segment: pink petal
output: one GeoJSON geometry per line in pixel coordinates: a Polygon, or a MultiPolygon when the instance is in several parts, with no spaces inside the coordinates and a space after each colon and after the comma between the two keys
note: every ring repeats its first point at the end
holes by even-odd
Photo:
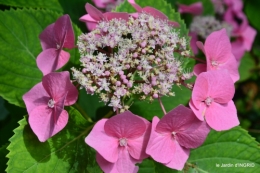
{"type": "Polygon", "coordinates": [[[69,53],[62,50],[58,50],[54,48],[50,48],[45,50],[38,55],[36,61],[38,67],[42,72],[45,75],[49,73],[57,70],[64,66],[69,60],[70,56],[70,54],[69,53]]]}
{"type": "Polygon", "coordinates": [[[142,9],[139,5],[135,3],[135,0],[128,0],[129,3],[135,8],[137,12],[141,12],[142,10],[142,9]]]}
{"type": "Polygon", "coordinates": [[[60,100],[55,100],[54,109],[53,107],[53,112],[52,116],[53,116],[54,123],[56,123],[58,118],[63,111],[64,109],[64,104],[67,94],[67,93],[60,98],[58,99],[60,100]]]}
{"type": "Polygon", "coordinates": [[[25,103],[28,114],[30,114],[32,110],[39,106],[43,105],[47,105],[50,98],[49,94],[46,92],[42,84],[42,82],[41,82],[37,84],[26,93],[23,95],[23,99],[25,103]]]}
{"type": "Polygon", "coordinates": [[[206,138],[208,133],[209,133],[210,129],[205,122],[198,120],[192,111],[188,108],[182,105],[179,105],[174,109],[169,112],[165,115],[163,117],[157,125],[156,128],[156,132],[161,133],[171,133],[175,132],[175,138],[181,146],[185,147],[186,148],[195,148],[199,146],[203,143],[206,138]]]}
{"type": "Polygon", "coordinates": [[[202,14],[203,10],[203,7],[201,2],[198,2],[194,3],[190,5],[178,4],[179,8],[178,8],[180,13],[187,13],[195,15],[199,15],[202,14]]]}
{"type": "Polygon", "coordinates": [[[78,95],[78,92],[75,86],[71,83],[70,79],[70,75],[68,71],[63,71],[65,72],[57,72],[49,73],[48,75],[44,76],[42,80],[43,86],[47,92],[53,99],[57,101],[62,97],[65,95],[67,96],[64,104],[67,105],[71,105],[75,103],[77,99],[78,95]]]}
{"type": "Polygon", "coordinates": [[[199,49],[205,54],[205,51],[203,43],[199,41],[197,41],[196,44],[199,49]]]}
{"type": "Polygon", "coordinates": [[[143,135],[146,129],[146,125],[144,121],[139,117],[133,114],[129,111],[127,111],[120,114],[116,115],[111,118],[105,123],[104,127],[106,134],[117,138],[119,139],[121,138],[134,139],[139,137],[143,135]]]}
{"type": "Polygon", "coordinates": [[[79,19],[79,20],[86,23],[88,29],[91,31],[95,29],[98,22],[99,21],[97,21],[94,19],[88,14],[83,16],[79,19]]]}
{"type": "Polygon", "coordinates": [[[129,14],[124,12],[108,12],[104,13],[104,15],[107,20],[118,19],[122,19],[128,21],[129,17],[129,14]]]}
{"type": "Polygon", "coordinates": [[[93,6],[91,4],[87,3],[86,2],[85,8],[88,13],[93,19],[97,21],[104,20],[105,18],[103,14],[103,13],[93,6]]]}
{"type": "Polygon", "coordinates": [[[97,6],[99,8],[106,8],[107,3],[115,2],[113,0],[109,1],[110,0],[91,0],[94,2],[95,6],[97,6]]]}
{"type": "Polygon", "coordinates": [[[198,107],[195,106],[192,100],[190,100],[189,105],[193,112],[200,121],[204,121],[204,118],[206,110],[206,105],[202,102],[198,105],[196,106],[198,107]]]}
{"type": "Polygon", "coordinates": [[[205,101],[207,97],[211,97],[215,102],[222,103],[226,103],[230,101],[233,98],[235,90],[233,81],[228,74],[226,70],[216,70],[218,71],[213,70],[215,71],[210,71],[201,73],[197,78],[194,86],[192,94],[192,98],[194,105],[198,108],[199,105],[201,101],[205,101]]]}
{"type": "Polygon", "coordinates": [[[66,125],[68,121],[68,115],[67,111],[63,110],[60,115],[57,116],[56,123],[55,122],[53,114],[53,109],[43,105],[35,108],[29,115],[29,123],[33,131],[41,142],[45,142],[48,139],[56,134],[63,129],[66,125]]]}
{"type": "Polygon", "coordinates": [[[172,26],[173,27],[180,27],[179,23],[177,22],[172,21],[168,21],[168,25],[172,26]]]}
{"type": "Polygon", "coordinates": [[[128,146],[128,151],[131,156],[135,159],[140,160],[142,160],[148,157],[148,156],[145,151],[148,143],[151,131],[151,123],[145,119],[143,119],[145,122],[146,126],[146,130],[144,134],[140,137],[135,139],[129,139],[127,144],[128,146]]]}
{"type": "Polygon", "coordinates": [[[181,131],[184,129],[188,128],[193,120],[196,118],[191,110],[182,105],[180,105],[170,111],[165,115],[164,115],[158,123],[156,127],[156,132],[163,134],[165,133],[169,133],[181,131]]]}
{"type": "Polygon", "coordinates": [[[177,141],[173,141],[174,145],[174,154],[171,161],[169,163],[163,164],[166,166],[173,169],[181,170],[183,169],[186,162],[189,156],[190,152],[190,150],[183,147],[179,145],[177,141]]]}
{"type": "Polygon", "coordinates": [[[239,76],[238,67],[239,65],[236,59],[233,54],[230,54],[230,58],[224,63],[223,64],[219,64],[219,66],[217,68],[218,71],[222,71],[227,70],[234,83],[239,80],[239,76]]]}
{"type": "Polygon", "coordinates": [[[191,37],[190,44],[192,50],[195,55],[198,54],[198,49],[196,43],[198,39],[198,38],[197,34],[193,32],[189,32],[188,36],[189,35],[191,37]]]}
{"type": "Polygon", "coordinates": [[[208,89],[209,91],[208,87],[209,88],[207,75],[201,75],[208,72],[202,72],[204,73],[200,73],[200,74],[197,78],[194,85],[192,93],[192,98],[191,98],[195,107],[198,108],[199,108],[200,105],[202,101],[206,101],[204,100],[209,96],[208,89]]]}
{"type": "Polygon", "coordinates": [[[228,130],[238,125],[239,125],[239,120],[238,120],[236,108],[233,101],[232,100],[225,104],[220,104],[213,102],[215,103],[211,104],[209,108],[207,109],[205,117],[206,117],[206,120],[209,126],[215,130],[220,131],[224,130],[228,130]]]}
{"type": "Polygon", "coordinates": [[[224,62],[229,59],[229,56],[231,52],[231,46],[230,41],[227,35],[226,30],[225,28],[218,31],[216,31],[210,34],[206,39],[204,47],[207,60],[208,63],[211,63],[213,60],[218,62],[219,63],[224,62]]]}
{"type": "Polygon", "coordinates": [[[168,18],[165,14],[158,10],[152,7],[146,6],[148,7],[144,7],[142,10],[142,11],[151,15],[160,19],[164,20],[168,20],[168,18]]]}
{"type": "MultiPolygon", "coordinates": [[[[66,15],[61,16],[55,23],[54,27],[54,31],[53,32],[55,33],[56,43],[57,44],[62,48],[63,47],[70,49],[74,48],[75,44],[74,46],[75,39],[74,36],[74,32],[73,30],[71,21],[69,15],[66,14],[66,15]]],[[[54,48],[57,46],[53,47],[54,48]]]]}
{"type": "Polygon", "coordinates": [[[225,22],[226,22],[232,26],[232,32],[237,31],[239,27],[239,26],[235,19],[234,18],[234,14],[232,9],[230,8],[228,8],[224,14],[224,18],[223,16],[225,22]]]}
{"type": "Polygon", "coordinates": [[[176,139],[180,145],[186,148],[196,148],[203,144],[207,136],[210,131],[210,128],[205,121],[201,121],[196,118],[194,114],[192,116],[194,117],[193,122],[190,122],[190,126],[185,129],[182,130],[184,131],[178,131],[180,132],[176,133],[176,139]]]}
{"type": "Polygon", "coordinates": [[[245,49],[243,42],[241,38],[237,38],[234,42],[231,43],[232,47],[232,52],[234,55],[237,61],[239,62],[243,56],[246,50],[245,49]]]}
{"type": "Polygon", "coordinates": [[[51,24],[45,28],[39,36],[39,37],[43,51],[44,50],[51,48],[55,48],[57,46],[56,44],[54,31],[53,27],[54,29],[54,24],[55,23],[51,24]]]}
{"type": "Polygon", "coordinates": [[[99,165],[104,172],[106,173],[110,172],[108,173],[137,173],[139,168],[137,167],[139,166],[135,166],[136,161],[130,157],[126,149],[120,149],[118,160],[117,162],[113,163],[109,162],[102,157],[98,152],[96,155],[96,159],[99,165]]]}
{"type": "Polygon", "coordinates": [[[242,35],[241,35],[243,39],[244,46],[247,51],[250,51],[256,35],[257,34],[256,30],[248,25],[242,33],[242,35]]]}
{"type": "Polygon", "coordinates": [[[159,121],[159,118],[155,116],[153,119],[152,123],[152,127],[151,134],[146,150],[146,153],[152,157],[155,161],[162,163],[167,163],[171,161],[175,153],[174,152],[174,143],[171,135],[172,135],[171,133],[163,134],[157,133],[155,130],[157,125],[159,121]]]}
{"type": "Polygon", "coordinates": [[[117,162],[118,158],[118,148],[119,146],[118,139],[107,135],[104,130],[104,126],[107,121],[107,119],[102,119],[96,123],[94,127],[87,137],[85,138],[85,142],[90,146],[93,148],[106,160],[113,163],[117,162]]]}
{"type": "Polygon", "coordinates": [[[197,77],[200,73],[205,72],[207,71],[207,67],[206,64],[202,64],[201,63],[197,64],[194,66],[193,72],[197,77]]]}

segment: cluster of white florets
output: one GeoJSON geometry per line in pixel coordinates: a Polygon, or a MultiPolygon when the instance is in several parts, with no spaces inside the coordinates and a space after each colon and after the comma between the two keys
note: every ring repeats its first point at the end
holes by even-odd
{"type": "Polygon", "coordinates": [[[190,31],[198,34],[201,38],[206,39],[209,35],[210,34],[215,31],[219,30],[223,28],[226,28],[227,33],[230,37],[232,29],[232,26],[225,22],[222,22],[218,20],[213,16],[197,16],[195,17],[194,17],[193,21],[190,26],[190,31]]]}
{"type": "Polygon", "coordinates": [[[173,27],[168,25],[168,22],[143,13],[137,18],[129,17],[128,21],[117,19],[113,19],[109,21],[102,21],[98,24],[96,29],[89,33],[80,35],[78,39],[78,46],[81,57],[80,61],[84,69],[79,70],[72,68],[74,79],[76,79],[80,85],[86,89],[87,93],[92,94],[98,94],[103,101],[114,108],[114,110],[119,109],[122,111],[130,107],[124,103],[131,95],[135,94],[141,99],[151,101],[165,95],[174,95],[172,88],[173,84],[179,84],[184,80],[192,78],[192,73],[187,72],[185,73],[182,67],[182,62],[181,58],[189,54],[189,50],[187,50],[187,41],[184,37],[180,37],[178,29],[174,29],[173,27]]]}

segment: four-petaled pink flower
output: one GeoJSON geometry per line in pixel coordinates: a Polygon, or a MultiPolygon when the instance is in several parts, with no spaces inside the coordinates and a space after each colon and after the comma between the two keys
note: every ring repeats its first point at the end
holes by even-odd
{"type": "Polygon", "coordinates": [[[168,20],[168,18],[165,14],[158,10],[152,7],[150,7],[148,6],[143,8],[141,7],[137,4],[136,4],[134,0],[128,0],[129,3],[135,8],[138,13],[136,15],[136,13],[132,14],[132,16],[137,17],[139,12],[140,13],[142,13],[143,12],[151,15],[162,20],[167,20],[169,25],[176,27],[179,27],[179,24],[176,22],[168,20]]]}
{"type": "Polygon", "coordinates": [[[109,119],[103,119],[98,121],[88,136],[86,137],[85,142],[92,147],[97,151],[97,161],[100,166],[105,173],[135,173],[139,170],[135,163],[140,162],[149,156],[145,152],[145,148],[147,144],[149,138],[150,128],[150,123],[146,120],[133,114],[129,111],[122,113],[117,115],[109,119]]]}
{"type": "Polygon", "coordinates": [[[226,70],[219,70],[217,71],[210,71],[201,73],[196,79],[192,94],[192,97],[189,104],[191,108],[199,120],[207,122],[210,127],[218,131],[227,130],[238,125],[240,120],[238,120],[236,108],[232,100],[235,91],[234,84],[231,78],[226,70]]]}
{"type": "Polygon", "coordinates": [[[232,35],[236,37],[237,38],[234,42],[230,43],[232,44],[232,51],[238,62],[242,58],[245,52],[246,51],[250,51],[256,35],[256,30],[249,25],[248,22],[246,15],[243,12],[243,4],[242,0],[226,0],[224,1],[228,8],[227,9],[224,15],[224,20],[231,25],[232,25],[232,35]]]}
{"type": "Polygon", "coordinates": [[[168,167],[179,170],[182,170],[189,156],[190,148],[195,148],[199,146],[203,143],[207,136],[210,130],[209,126],[205,122],[198,120],[192,111],[188,108],[182,105],[180,105],[168,113],[160,120],[156,116],[153,118],[152,125],[151,135],[147,146],[146,153],[150,155],[154,160],[163,164],[168,167]]]}
{"type": "Polygon", "coordinates": [[[40,40],[43,51],[39,54],[36,60],[38,68],[41,70],[44,75],[57,70],[59,69],[67,63],[71,55],[67,52],[62,50],[64,48],[72,49],[75,46],[74,43],[75,42],[74,33],[70,19],[69,15],[63,15],[54,23],[53,23],[46,27],[44,31],[39,35],[40,40]]]}
{"type": "Polygon", "coordinates": [[[238,67],[238,63],[232,52],[231,48],[231,44],[225,29],[221,29],[221,30],[213,32],[206,39],[205,44],[204,46],[202,42],[197,42],[198,47],[203,51],[206,57],[207,63],[206,65],[200,64],[195,65],[194,69],[194,73],[197,75],[202,72],[206,69],[207,71],[214,70],[228,70],[229,74],[235,83],[239,78],[238,67]]]}
{"type": "Polygon", "coordinates": [[[97,24],[101,21],[105,20],[107,21],[111,20],[115,18],[117,19],[128,20],[129,16],[129,14],[124,12],[109,12],[103,13],[90,4],[88,3],[86,3],[85,8],[88,13],[89,14],[87,14],[83,16],[79,19],[80,21],[85,22],[89,30],[91,31],[95,29],[97,24]]]}
{"type": "Polygon", "coordinates": [[[76,101],[78,96],[78,92],[75,86],[70,82],[69,72],[65,71],[66,72],[53,72],[48,74],[43,77],[42,82],[36,85],[29,91],[23,95],[23,99],[26,105],[27,111],[29,115],[29,123],[33,131],[37,136],[40,141],[43,142],[54,135],[60,131],[64,128],[68,121],[68,114],[66,110],[64,110],[64,105],[67,106],[74,104],[76,101]]]}

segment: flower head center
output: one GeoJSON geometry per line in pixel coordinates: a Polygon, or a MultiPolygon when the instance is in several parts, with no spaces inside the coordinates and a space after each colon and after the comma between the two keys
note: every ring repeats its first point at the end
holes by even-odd
{"type": "Polygon", "coordinates": [[[216,61],[211,61],[211,65],[214,67],[216,67],[220,64],[216,61]]]}
{"type": "Polygon", "coordinates": [[[210,97],[207,97],[205,101],[205,104],[208,106],[210,106],[213,101],[214,100],[210,97]]]}
{"type": "Polygon", "coordinates": [[[48,106],[49,108],[53,108],[55,104],[55,101],[52,99],[51,98],[48,102],[48,106]]]}
{"type": "Polygon", "coordinates": [[[125,138],[120,138],[119,141],[119,145],[121,146],[125,146],[123,147],[127,146],[127,139],[125,138]]]}
{"type": "Polygon", "coordinates": [[[56,46],[57,50],[61,48],[62,47],[58,44],[56,44],[56,46]]]}

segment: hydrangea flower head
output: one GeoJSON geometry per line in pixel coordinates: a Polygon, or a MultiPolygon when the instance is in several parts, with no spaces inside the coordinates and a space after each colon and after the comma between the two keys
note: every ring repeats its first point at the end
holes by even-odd
{"type": "MultiPolygon", "coordinates": [[[[212,70],[228,70],[229,74],[235,83],[239,78],[238,68],[238,64],[232,52],[231,48],[231,44],[225,29],[221,29],[221,30],[211,33],[207,38],[204,46],[201,42],[197,42],[198,47],[203,51],[206,57],[207,63],[206,67],[207,71],[212,70]]],[[[202,70],[204,67],[196,65],[194,68],[194,72],[198,75],[202,70]]]]}
{"type": "Polygon", "coordinates": [[[103,14],[103,13],[90,4],[88,3],[86,3],[85,8],[88,13],[80,18],[80,21],[85,22],[89,30],[91,31],[95,29],[97,24],[101,21],[108,21],[115,18],[119,19],[128,20],[129,14],[124,12],[107,12],[103,14]]]}
{"type": "Polygon", "coordinates": [[[66,72],[61,72],[57,73],[53,72],[48,74],[43,77],[42,82],[36,85],[29,91],[23,95],[23,99],[26,105],[27,111],[29,115],[29,123],[33,131],[37,136],[40,141],[43,142],[54,135],[60,131],[64,128],[68,121],[68,115],[67,111],[63,109],[65,105],[66,106],[73,105],[76,101],[78,96],[78,92],[76,88],[70,81],[69,72],[65,71],[66,72]]]}
{"type": "Polygon", "coordinates": [[[180,105],[174,109],[163,116],[162,120],[155,116],[152,122],[152,129],[149,141],[147,146],[146,153],[150,155],[154,160],[163,164],[168,167],[179,170],[182,170],[189,156],[190,148],[195,148],[199,146],[203,143],[207,136],[210,130],[209,126],[205,122],[199,121],[191,110],[182,105],[180,105]]]}
{"type": "Polygon", "coordinates": [[[237,115],[236,108],[232,100],[235,91],[234,84],[231,78],[226,70],[218,70],[216,71],[209,71],[201,73],[197,78],[192,92],[192,96],[191,100],[189,104],[191,108],[199,120],[207,122],[210,127],[218,131],[227,130],[238,125],[239,121],[237,115]]]}
{"type": "Polygon", "coordinates": [[[38,67],[43,73],[45,75],[56,70],[57,70],[63,66],[67,63],[71,55],[67,52],[62,50],[64,48],[72,49],[75,45],[74,44],[75,42],[74,33],[70,19],[69,15],[63,15],[54,23],[47,26],[45,30],[39,35],[40,40],[43,51],[39,54],[36,61],[38,67]]]}
{"type": "Polygon", "coordinates": [[[138,172],[138,167],[134,165],[149,156],[145,152],[145,148],[147,144],[149,136],[150,130],[150,123],[146,120],[133,114],[129,111],[123,113],[116,115],[109,119],[103,119],[97,122],[93,129],[85,139],[85,142],[92,147],[97,151],[97,161],[100,166],[104,172],[117,173],[129,173],[138,172]]]}
{"type": "Polygon", "coordinates": [[[181,58],[190,53],[186,46],[187,42],[185,37],[180,36],[179,29],[173,28],[167,21],[156,18],[146,13],[142,13],[136,18],[130,16],[128,20],[112,19],[113,20],[99,22],[96,29],[89,33],[81,35],[78,40],[78,46],[81,57],[81,61],[83,69],[79,70],[72,68],[73,76],[89,94],[98,94],[103,102],[107,103],[116,110],[120,109],[122,112],[127,109],[122,101],[123,98],[128,98],[132,94],[136,94],[142,100],[147,100],[152,101],[160,96],[167,95],[174,95],[171,90],[173,84],[192,77],[191,73],[183,71],[181,58]],[[174,56],[173,52],[177,53],[174,56]]]}

